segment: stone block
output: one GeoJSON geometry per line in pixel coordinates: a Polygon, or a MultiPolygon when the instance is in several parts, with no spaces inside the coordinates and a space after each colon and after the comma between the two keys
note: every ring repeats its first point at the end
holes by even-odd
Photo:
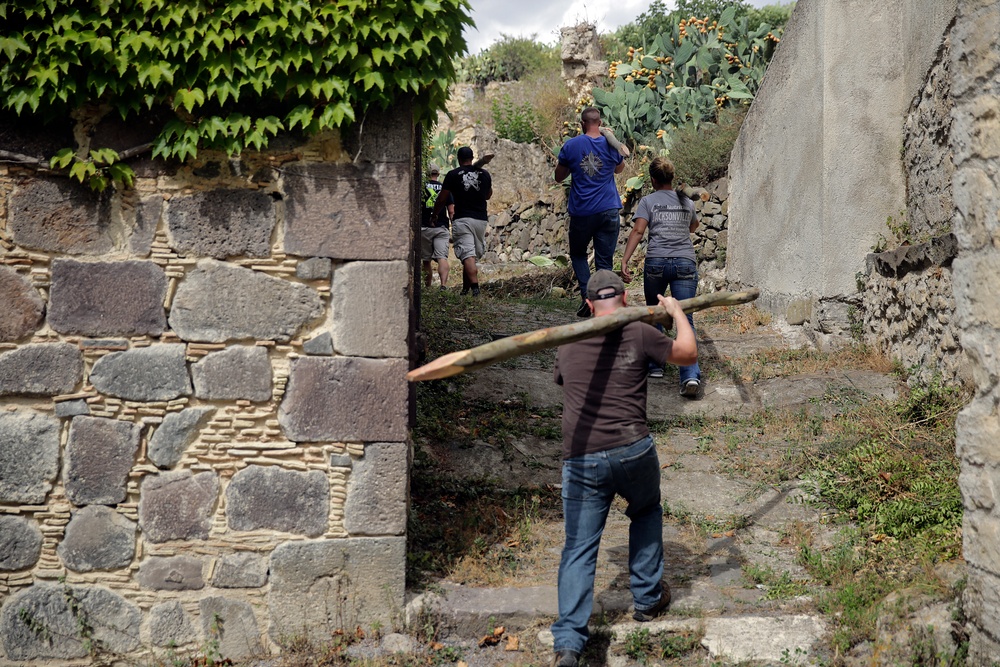
{"type": "Polygon", "coordinates": [[[0,266],[0,342],[16,341],[33,333],[40,327],[44,316],[45,304],[38,292],[28,282],[7,266],[0,266]]]}
{"type": "Polygon", "coordinates": [[[333,356],[333,346],[332,337],[329,332],[324,332],[303,343],[302,349],[305,354],[312,356],[333,356]]]}
{"type": "Polygon", "coordinates": [[[349,441],[405,441],[407,433],[407,412],[408,392],[405,377],[408,365],[403,359],[377,360],[342,357],[302,357],[292,361],[288,385],[278,415],[280,425],[289,439],[296,442],[349,441]]]}
{"type": "Polygon", "coordinates": [[[268,597],[272,639],[303,635],[314,641],[326,640],[333,631],[380,623],[387,627],[403,607],[405,587],[405,537],[383,537],[287,542],[278,546],[272,553],[270,564],[270,591],[268,597]]]}
{"type": "Polygon", "coordinates": [[[790,302],[786,310],[786,321],[791,325],[800,325],[810,320],[812,315],[812,299],[799,299],[790,302]]]}
{"type": "Polygon", "coordinates": [[[200,427],[207,423],[214,411],[212,407],[190,407],[174,413],[167,414],[150,439],[147,451],[148,458],[159,468],[172,468],[178,463],[189,444],[195,440],[200,427]]]}
{"type": "Polygon", "coordinates": [[[313,537],[319,536],[327,530],[329,511],[329,483],[325,475],[320,471],[300,472],[285,470],[278,467],[251,465],[236,473],[226,488],[226,515],[230,529],[243,531],[262,529],[301,534],[313,537]]]}
{"type": "Polygon", "coordinates": [[[330,467],[340,467],[349,469],[353,467],[353,458],[348,454],[331,454],[330,461],[330,467]]]}
{"type": "Polygon", "coordinates": [[[178,601],[173,601],[155,605],[150,609],[149,632],[151,641],[155,646],[164,647],[175,647],[190,643],[196,640],[195,631],[189,616],[178,601]]]}
{"type": "Polygon", "coordinates": [[[37,522],[23,517],[10,515],[0,515],[0,572],[21,570],[32,567],[38,560],[41,552],[42,542],[42,535],[37,522]]]}
{"type": "Polygon", "coordinates": [[[306,280],[314,280],[329,279],[332,272],[332,259],[321,257],[314,257],[302,260],[296,265],[296,276],[301,279],[306,280]]]}
{"type": "Polygon", "coordinates": [[[126,483],[139,446],[142,426],[134,423],[100,417],[78,416],[71,421],[67,443],[64,479],[67,498],[76,505],[100,504],[111,505],[124,501],[126,495],[126,483]]]}
{"type": "Polygon", "coordinates": [[[202,560],[188,556],[171,556],[169,557],[151,557],[140,564],[138,579],[141,588],[155,590],[201,590],[205,584],[202,572],[204,564],[202,560]]]}
{"type": "Polygon", "coordinates": [[[403,535],[406,529],[408,476],[408,445],[402,442],[396,443],[374,443],[365,445],[363,457],[355,462],[348,483],[348,491],[344,509],[345,528],[352,536],[363,535],[403,535]]]}
{"type": "Polygon", "coordinates": [[[199,604],[202,632],[206,640],[217,640],[220,656],[225,659],[236,659],[262,655],[263,649],[259,628],[251,606],[245,602],[218,596],[199,599],[199,604]]]}
{"type": "Polygon", "coordinates": [[[238,256],[257,257],[266,257],[270,255],[270,240],[276,221],[274,202],[270,194],[259,190],[233,189],[217,189],[209,191],[174,197],[170,200],[166,216],[171,247],[181,254],[213,257],[219,259],[238,256]]]}
{"type": "Polygon", "coordinates": [[[333,313],[332,328],[334,347],[338,354],[365,357],[406,357],[408,353],[407,338],[409,330],[409,300],[408,289],[410,274],[407,262],[352,262],[338,268],[333,277],[331,307],[333,313]]]}
{"type": "Polygon", "coordinates": [[[1000,627],[1000,576],[971,565],[967,570],[968,578],[964,596],[964,609],[968,619],[971,623],[980,628],[995,628],[1000,627]]]}
{"type": "Polygon", "coordinates": [[[270,400],[272,395],[272,369],[266,348],[261,346],[234,346],[220,351],[211,353],[192,365],[191,372],[197,397],[212,400],[226,400],[245,399],[258,402],[270,400]]]}
{"type": "Polygon", "coordinates": [[[151,247],[162,212],[164,201],[162,195],[155,195],[142,198],[136,210],[135,224],[129,240],[129,250],[135,255],[146,258],[150,253],[151,247]]]}
{"type": "Polygon", "coordinates": [[[80,620],[85,618],[91,632],[90,641],[108,654],[126,654],[138,648],[141,617],[140,609],[112,591],[96,586],[69,586],[50,584],[35,584],[12,595],[0,610],[0,638],[8,658],[16,661],[77,659],[88,657],[88,647],[79,629],[80,620]]]}
{"type": "Polygon", "coordinates": [[[68,568],[76,572],[88,572],[96,570],[112,570],[126,567],[131,563],[135,554],[136,524],[111,508],[99,505],[90,505],[74,512],[70,521],[65,530],[64,538],[57,548],[57,553],[68,568]]]}
{"type": "Polygon", "coordinates": [[[0,396],[9,395],[19,395],[51,396],[72,392],[83,376],[83,360],[81,352],[76,346],[65,343],[45,343],[43,344],[31,344],[0,354],[0,396]]]}
{"type": "Polygon", "coordinates": [[[114,250],[110,200],[110,196],[96,193],[84,186],[69,179],[31,179],[19,184],[11,194],[8,223],[13,242],[24,248],[67,254],[100,255],[114,250]]]}
{"type": "Polygon", "coordinates": [[[396,164],[294,164],[285,166],[283,179],[286,207],[284,247],[289,254],[349,260],[407,260],[411,245],[411,166],[407,162],[396,164]]]}
{"type": "Polygon", "coordinates": [[[324,306],[318,293],[309,287],[272,277],[259,272],[213,260],[201,260],[180,285],[174,298],[169,320],[172,328],[186,341],[218,342],[249,339],[287,341],[298,332],[302,326],[324,314],[324,306]]]}
{"type": "Polygon", "coordinates": [[[371,109],[362,124],[350,127],[343,138],[344,148],[349,155],[362,162],[395,163],[402,163],[409,166],[414,158],[414,133],[412,108],[409,103],[397,103],[392,108],[383,110],[371,109]]]}
{"type": "Polygon", "coordinates": [[[220,487],[218,477],[213,472],[204,472],[193,475],[190,469],[145,477],[140,488],[139,513],[139,524],[147,540],[157,543],[175,540],[208,539],[220,487]]]}
{"type": "Polygon", "coordinates": [[[63,418],[90,414],[90,407],[84,399],[76,399],[55,403],[54,408],[54,414],[58,417],[63,418]]]}
{"type": "Polygon", "coordinates": [[[60,441],[60,423],[58,419],[33,411],[20,410],[13,412],[0,412],[0,503],[15,503],[38,504],[44,503],[47,495],[58,472],[60,441]]]}
{"type": "Polygon", "coordinates": [[[265,585],[267,581],[267,559],[260,555],[250,552],[240,552],[222,556],[217,563],[212,580],[212,585],[218,588],[259,588],[265,585]]]}
{"type": "Polygon", "coordinates": [[[988,513],[979,511],[969,511],[964,514],[963,531],[963,556],[968,564],[1000,576],[1000,519],[988,513]]]}
{"type": "Polygon", "coordinates": [[[191,394],[192,390],[186,362],[186,346],[182,344],[156,344],[151,346],[107,354],[95,363],[89,377],[90,382],[100,393],[135,401],[164,401],[191,394]]]}
{"type": "Polygon", "coordinates": [[[51,268],[51,284],[48,323],[58,333],[91,336],[135,336],[147,334],[158,337],[163,331],[166,323],[163,305],[166,293],[167,280],[162,268],[151,262],[139,260],[115,262],[81,262],[69,259],[54,259],[51,268]]]}

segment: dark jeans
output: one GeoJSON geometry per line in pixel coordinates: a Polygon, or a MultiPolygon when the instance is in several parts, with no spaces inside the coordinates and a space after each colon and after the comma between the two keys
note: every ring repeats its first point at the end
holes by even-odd
{"type": "Polygon", "coordinates": [[[616,494],[622,496],[628,503],[625,514],[630,519],[628,557],[631,590],[635,609],[646,610],[656,605],[660,598],[663,561],[662,509],[660,501],[660,470],[655,446],[651,437],[647,436],[639,441],[612,449],[563,460],[562,495],[566,536],[558,576],[558,595],[559,617],[552,627],[555,651],[582,651],[589,636],[588,623],[593,608],[594,582],[598,549],[608,513],[616,494]]]}
{"type": "MultiPolygon", "coordinates": [[[[644,266],[644,292],[646,305],[658,305],[657,295],[666,293],[668,288],[672,297],[679,300],[695,297],[698,283],[697,267],[694,261],[684,258],[653,258],[647,257],[644,266]]],[[[700,368],[697,362],[693,365],[679,367],[680,382],[682,386],[687,379],[700,379],[700,368]]],[[[688,313],[687,318],[693,329],[693,317],[688,313]]]]}
{"type": "Polygon", "coordinates": [[[568,233],[570,259],[575,274],[580,286],[582,298],[586,298],[586,290],[590,275],[589,264],[587,260],[589,245],[593,239],[595,256],[595,265],[598,270],[602,269],[613,270],[614,253],[617,247],[620,225],[619,209],[616,208],[585,216],[571,216],[568,233]]]}

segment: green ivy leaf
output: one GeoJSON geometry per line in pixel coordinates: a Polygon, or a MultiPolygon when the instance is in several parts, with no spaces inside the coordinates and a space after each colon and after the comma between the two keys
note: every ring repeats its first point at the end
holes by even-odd
{"type": "Polygon", "coordinates": [[[205,92],[198,88],[191,89],[180,89],[176,92],[174,100],[174,109],[182,108],[191,113],[196,106],[201,106],[205,101],[205,92]]]}
{"type": "Polygon", "coordinates": [[[106,147],[90,151],[90,159],[98,166],[103,166],[110,165],[117,161],[119,157],[117,152],[110,148],[106,148],[106,147]]]}
{"type": "Polygon", "coordinates": [[[304,105],[299,105],[292,110],[286,117],[286,125],[289,130],[293,130],[297,126],[301,126],[304,131],[313,120],[314,113],[312,109],[304,105]]]}
{"type": "Polygon", "coordinates": [[[56,169],[57,168],[62,169],[67,167],[73,160],[75,156],[75,151],[71,148],[62,148],[50,159],[50,168],[56,169]]]}
{"type": "Polygon", "coordinates": [[[26,43],[20,35],[15,34],[8,37],[0,37],[0,50],[7,55],[8,59],[13,60],[16,54],[20,51],[31,53],[31,49],[26,43]]]}
{"type": "Polygon", "coordinates": [[[96,167],[92,162],[86,161],[76,161],[70,168],[70,176],[82,183],[96,172],[96,167]]]}

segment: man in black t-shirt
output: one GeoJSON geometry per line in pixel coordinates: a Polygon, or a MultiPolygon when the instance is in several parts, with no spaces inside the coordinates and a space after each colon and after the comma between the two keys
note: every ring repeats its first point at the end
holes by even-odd
{"type": "MultiPolygon", "coordinates": [[[[635,621],[649,621],[668,607],[670,590],[663,582],[662,511],[660,500],[660,470],[655,446],[646,423],[647,371],[649,362],[689,365],[698,357],[694,333],[676,299],[659,296],[659,302],[676,321],[677,337],[673,341],[649,324],[635,321],[607,334],[560,346],[553,378],[564,388],[562,495],[566,536],[558,576],[559,617],[552,627],[556,656],[552,664],[561,667],[575,667],[589,637],[588,623],[593,607],[593,590],[600,537],[615,494],[628,502],[630,587],[633,597],[635,621]]],[[[585,302],[596,317],[609,315],[625,305],[625,287],[620,277],[610,270],[599,270],[589,279],[585,302]]]]}
{"type": "Polygon", "coordinates": [[[436,223],[449,195],[454,198],[455,211],[452,225],[453,245],[456,256],[463,264],[463,295],[471,291],[473,296],[479,296],[478,271],[476,260],[485,253],[485,231],[488,219],[486,202],[492,197],[492,183],[490,174],[481,168],[473,165],[473,150],[464,145],[457,152],[459,167],[449,172],[445,177],[442,190],[437,200],[430,220],[432,224],[436,223]]]}

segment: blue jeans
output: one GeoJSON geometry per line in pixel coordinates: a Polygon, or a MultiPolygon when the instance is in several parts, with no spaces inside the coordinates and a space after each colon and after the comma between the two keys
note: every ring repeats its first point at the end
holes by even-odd
{"type": "Polygon", "coordinates": [[[660,500],[660,471],[655,446],[650,436],[628,445],[564,460],[562,471],[562,494],[566,537],[558,574],[558,596],[559,618],[552,626],[555,651],[571,650],[581,653],[589,637],[588,622],[593,609],[594,581],[599,543],[614,496],[619,494],[629,503],[625,513],[630,518],[629,539],[629,560],[630,586],[636,610],[645,610],[655,606],[660,598],[663,568],[662,511],[660,500]]]}
{"type": "Polygon", "coordinates": [[[619,209],[609,209],[600,213],[584,216],[571,216],[568,231],[569,250],[572,267],[580,286],[582,298],[586,298],[586,290],[590,275],[589,263],[587,259],[590,242],[594,242],[595,265],[598,270],[602,269],[613,270],[613,260],[618,241],[620,226],[619,209]]]}
{"type": "MultiPolygon", "coordinates": [[[[653,258],[647,257],[644,266],[644,292],[646,305],[658,305],[657,295],[666,293],[668,286],[672,297],[678,300],[693,298],[696,294],[698,279],[697,267],[694,261],[684,258],[653,258]]],[[[697,362],[693,365],[679,367],[680,382],[682,386],[689,379],[700,379],[700,368],[697,362]]],[[[693,317],[689,313],[687,318],[693,329],[693,317]]]]}

